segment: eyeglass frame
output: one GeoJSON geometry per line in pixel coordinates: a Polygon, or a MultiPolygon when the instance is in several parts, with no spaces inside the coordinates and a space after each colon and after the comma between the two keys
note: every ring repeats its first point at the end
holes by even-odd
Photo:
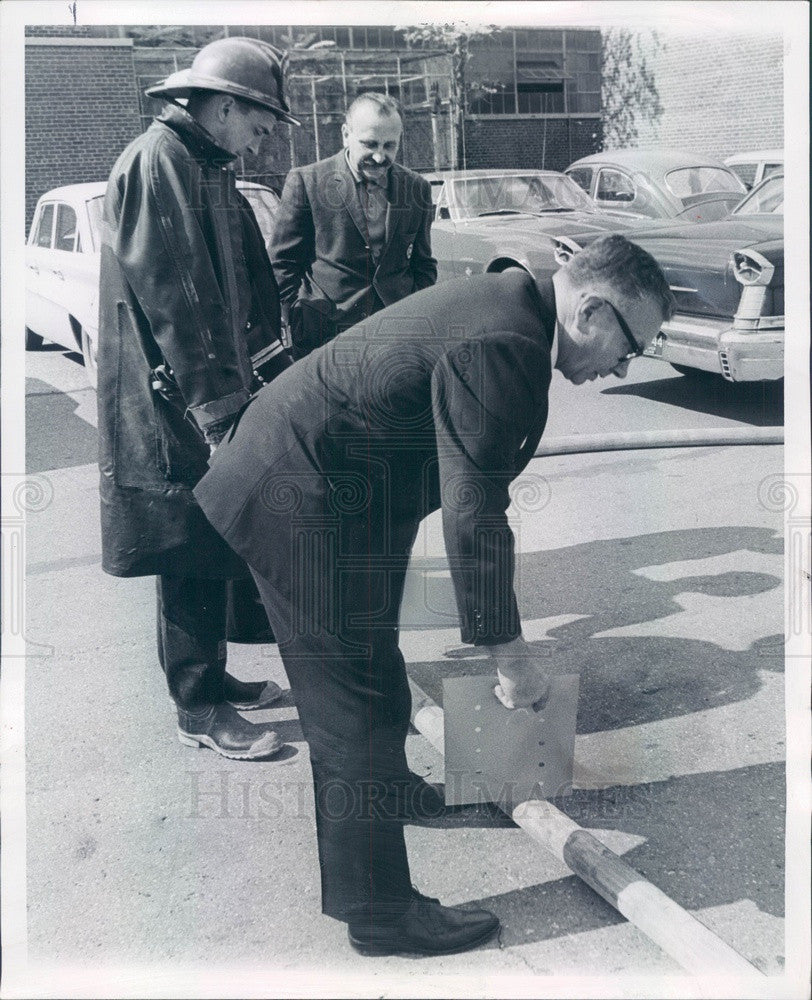
{"type": "Polygon", "coordinates": [[[618,309],[607,298],[606,303],[612,311],[615,317],[617,323],[627,340],[634,350],[628,353],[618,360],[618,364],[626,363],[638,357],[642,356],[645,352],[645,346],[641,347],[637,342],[632,333],[625,319],[618,309]]]}

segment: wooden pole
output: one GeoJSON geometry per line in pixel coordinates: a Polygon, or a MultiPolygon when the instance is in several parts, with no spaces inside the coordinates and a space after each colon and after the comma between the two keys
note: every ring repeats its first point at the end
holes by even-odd
{"type": "MultiPolygon", "coordinates": [[[[762,973],[729,945],[620,858],[548,801],[532,800],[505,807],[504,811],[539,844],[565,863],[570,869],[685,969],[695,975],[710,976],[763,977],[762,973]]],[[[412,724],[444,756],[444,711],[409,677],[412,700],[412,724]]]]}

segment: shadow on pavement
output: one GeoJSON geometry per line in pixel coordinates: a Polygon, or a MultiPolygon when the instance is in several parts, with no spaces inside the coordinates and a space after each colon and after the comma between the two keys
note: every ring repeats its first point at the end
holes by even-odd
{"type": "MultiPolygon", "coordinates": [[[[685,592],[732,598],[766,592],[781,586],[780,578],[761,572],[735,571],[656,581],[634,571],[695,558],[706,559],[740,551],[781,554],[784,543],[767,528],[725,527],[682,530],[588,543],[555,550],[522,554],[518,560],[521,582],[520,610],[523,621],[570,614],[585,616],[548,631],[552,640],[533,643],[540,656],[554,658],[555,672],[581,674],[577,733],[598,732],[681,716],[749,698],[761,688],[758,670],[783,671],[782,611],[778,610],[775,621],[764,622],[765,634],[745,650],[724,648],[725,622],[708,622],[708,634],[717,633],[721,644],[705,639],[674,636],[598,637],[602,632],[663,619],[684,611],[674,597],[685,592]]],[[[442,678],[490,673],[488,661],[444,658],[440,649],[434,662],[409,663],[409,674],[438,704],[442,704],[442,678]]],[[[437,580],[438,585],[450,589],[450,579],[437,580]]]]}
{"type": "Polygon", "coordinates": [[[719,376],[696,374],[614,386],[602,390],[602,395],[636,396],[676,406],[682,409],[735,420],[756,426],[783,426],[783,381],[731,383],[719,376]]]}
{"type": "MultiPolygon", "coordinates": [[[[687,910],[715,907],[751,900],[761,911],[776,917],[784,917],[783,818],[784,764],[774,763],[719,773],[692,775],[640,786],[576,792],[555,804],[580,824],[591,829],[607,828],[645,837],[645,842],[621,855],[627,863],[687,910]]],[[[474,901],[496,913],[502,921],[501,947],[552,939],[625,922],[623,917],[578,878],[572,876],[474,901]]]]}
{"type": "MultiPolygon", "coordinates": [[[[95,463],[98,455],[96,429],[75,414],[78,404],[74,399],[41,380],[26,378],[26,472],[35,473],[95,463]]],[[[92,394],[92,389],[88,387],[85,391],[92,394]]]]}

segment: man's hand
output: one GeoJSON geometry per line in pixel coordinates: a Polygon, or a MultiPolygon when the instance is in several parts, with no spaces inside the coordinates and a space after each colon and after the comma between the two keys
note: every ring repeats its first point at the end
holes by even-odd
{"type": "Polygon", "coordinates": [[[215,451],[226,435],[234,420],[233,416],[224,421],[219,421],[215,424],[211,424],[204,430],[205,438],[210,450],[210,457],[214,455],[215,451]]]}
{"type": "Polygon", "coordinates": [[[521,636],[507,643],[489,646],[488,650],[495,661],[499,683],[494,688],[495,695],[505,707],[511,709],[531,706],[547,698],[550,687],[550,669],[542,666],[538,657],[521,636]]]}

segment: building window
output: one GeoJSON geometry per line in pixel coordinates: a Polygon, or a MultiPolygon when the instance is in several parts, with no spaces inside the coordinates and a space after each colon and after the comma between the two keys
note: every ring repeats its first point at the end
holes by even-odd
{"type": "Polygon", "coordinates": [[[475,114],[485,115],[504,114],[516,114],[516,108],[515,94],[512,89],[508,91],[499,89],[492,93],[482,92],[473,97],[470,102],[470,113],[475,114]]]}
{"type": "Polygon", "coordinates": [[[470,112],[480,115],[499,114],[594,114],[601,111],[601,38],[599,30],[506,29],[472,43],[469,80],[500,85],[498,93],[478,95],[471,102],[470,112]]]}
{"type": "Polygon", "coordinates": [[[563,82],[551,83],[521,82],[517,84],[518,98],[518,113],[565,113],[563,82]]]}

